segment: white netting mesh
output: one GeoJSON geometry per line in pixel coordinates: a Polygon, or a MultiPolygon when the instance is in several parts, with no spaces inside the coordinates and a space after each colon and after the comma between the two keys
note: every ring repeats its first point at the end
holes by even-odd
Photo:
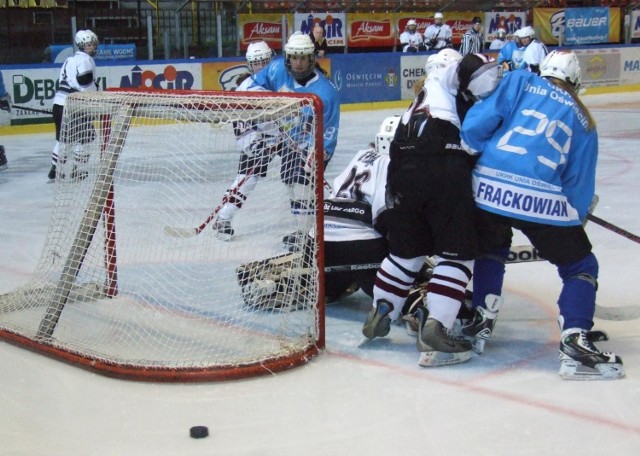
{"type": "MultiPolygon", "coordinates": [[[[28,284],[0,298],[0,330],[105,363],[153,369],[203,369],[251,365],[306,352],[317,344],[321,330],[319,323],[317,245],[304,246],[306,238],[298,235],[293,250],[275,269],[257,260],[288,254],[282,237],[293,232],[307,232],[316,222],[314,211],[293,215],[291,208],[291,187],[282,182],[281,173],[285,155],[299,153],[297,144],[315,140],[316,114],[312,98],[288,96],[217,93],[170,93],[105,92],[70,96],[65,107],[56,192],[49,232],[37,270],[28,284]],[[269,121],[279,128],[278,146],[257,151],[265,154],[268,170],[231,221],[235,233],[229,242],[221,239],[212,231],[213,215],[236,178],[240,153],[233,127],[238,121],[258,123],[269,121]]],[[[297,186],[295,199],[316,208],[318,203],[315,153],[307,162],[306,185],[297,186]]]]}

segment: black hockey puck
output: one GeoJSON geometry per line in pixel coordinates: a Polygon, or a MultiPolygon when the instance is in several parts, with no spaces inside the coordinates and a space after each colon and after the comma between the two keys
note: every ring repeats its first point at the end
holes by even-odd
{"type": "Polygon", "coordinates": [[[208,437],[209,434],[208,427],[204,426],[194,426],[190,428],[190,437],[196,439],[198,439],[208,437]]]}

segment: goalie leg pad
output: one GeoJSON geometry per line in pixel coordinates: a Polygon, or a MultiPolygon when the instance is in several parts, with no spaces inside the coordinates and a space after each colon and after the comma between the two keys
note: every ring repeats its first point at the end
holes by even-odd
{"type": "Polygon", "coordinates": [[[305,297],[299,292],[293,292],[298,289],[305,290],[305,286],[298,286],[300,282],[304,282],[311,271],[302,266],[302,255],[297,253],[280,255],[275,257],[243,264],[236,269],[236,275],[238,283],[241,288],[242,297],[246,308],[252,310],[296,310],[305,304],[305,297]]]}

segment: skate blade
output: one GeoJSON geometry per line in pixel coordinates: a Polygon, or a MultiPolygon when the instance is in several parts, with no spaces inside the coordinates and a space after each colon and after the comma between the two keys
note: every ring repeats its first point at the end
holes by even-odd
{"type": "Polygon", "coordinates": [[[568,380],[588,381],[593,380],[612,380],[624,378],[625,374],[623,365],[619,363],[604,363],[596,364],[594,368],[584,365],[579,362],[572,360],[562,360],[559,374],[563,379],[568,380]]]}
{"type": "Polygon", "coordinates": [[[232,234],[224,233],[217,231],[215,233],[215,237],[225,242],[229,242],[231,241],[233,236],[232,234]]]}
{"type": "Polygon", "coordinates": [[[479,354],[483,354],[485,347],[486,339],[480,338],[476,338],[472,340],[471,339],[472,345],[472,349],[475,353],[479,354]]]}
{"type": "Polygon", "coordinates": [[[418,334],[419,323],[418,319],[410,315],[404,315],[402,318],[405,324],[406,331],[408,335],[413,336],[417,336],[418,334]]]}
{"type": "Polygon", "coordinates": [[[452,353],[433,351],[421,353],[418,364],[422,367],[434,367],[457,364],[468,361],[472,355],[472,351],[470,350],[464,352],[452,353]]]}

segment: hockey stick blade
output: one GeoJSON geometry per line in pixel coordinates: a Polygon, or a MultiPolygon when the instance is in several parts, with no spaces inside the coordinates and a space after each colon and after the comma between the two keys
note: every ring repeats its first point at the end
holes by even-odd
{"type": "Polygon", "coordinates": [[[195,228],[174,227],[170,226],[164,226],[164,234],[169,237],[178,238],[188,238],[197,236],[198,232],[195,228]]]}
{"type": "Polygon", "coordinates": [[[640,319],[640,306],[635,305],[614,307],[602,306],[596,304],[594,317],[604,320],[619,321],[625,321],[640,319]]]}

